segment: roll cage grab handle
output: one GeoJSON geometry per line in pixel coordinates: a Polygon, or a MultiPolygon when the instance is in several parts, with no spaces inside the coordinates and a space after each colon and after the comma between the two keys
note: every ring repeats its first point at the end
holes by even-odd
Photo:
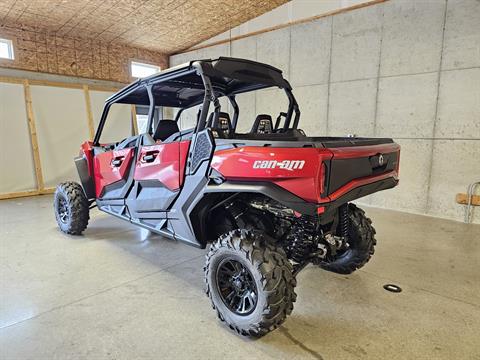
{"type": "MultiPolygon", "coordinates": [[[[220,111],[220,104],[212,85],[210,78],[207,74],[209,68],[213,67],[211,63],[195,61],[190,65],[196,69],[196,73],[201,77],[205,90],[203,101],[199,110],[200,114],[198,118],[194,133],[198,133],[207,127],[207,118],[210,102],[213,102],[215,108],[214,115],[216,121],[218,119],[220,111]]],[[[292,129],[297,129],[300,118],[300,112],[298,104],[292,92],[291,87],[282,87],[289,100],[289,104],[283,128],[286,131],[290,126],[293,113],[295,113],[292,129]]],[[[119,100],[125,97],[139,88],[135,87],[119,98],[114,98],[114,100],[107,102],[103,110],[100,122],[93,141],[93,146],[98,146],[104,126],[110,107],[119,100]]],[[[147,83],[141,85],[146,88],[149,100],[149,107],[147,127],[148,133],[152,134],[152,125],[155,108],[155,100],[153,96],[152,89],[153,83],[147,83]]],[[[240,111],[234,95],[227,96],[234,111],[232,122],[232,128],[235,132],[240,111]]],[[[188,109],[188,106],[179,110],[175,117],[177,123],[181,115],[184,110],[188,109]]]]}

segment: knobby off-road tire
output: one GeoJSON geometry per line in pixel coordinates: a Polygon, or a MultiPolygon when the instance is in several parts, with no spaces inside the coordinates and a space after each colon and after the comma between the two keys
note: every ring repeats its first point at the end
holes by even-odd
{"type": "Polygon", "coordinates": [[[89,219],[89,204],[82,188],[77,182],[64,182],[57,186],[54,196],[54,209],[56,220],[61,230],[65,233],[73,235],[80,235],[87,227],[89,219]]]}
{"type": "Polygon", "coordinates": [[[218,240],[211,245],[210,250],[206,257],[205,276],[207,294],[212,301],[212,305],[221,321],[226,322],[231,329],[244,336],[259,337],[273,330],[281,324],[292,311],[296,296],[294,289],[296,285],[296,280],[292,273],[293,269],[283,250],[273,244],[273,239],[269,238],[261,233],[237,229],[220,236],[218,240]],[[239,263],[246,269],[249,276],[249,283],[253,283],[257,294],[256,303],[252,310],[246,314],[239,314],[230,308],[220,289],[220,285],[225,283],[218,279],[225,264],[230,262],[239,263]]]}
{"type": "Polygon", "coordinates": [[[362,267],[369,261],[375,250],[374,248],[376,244],[375,234],[376,232],[372,225],[371,219],[366,216],[364,211],[353,204],[348,204],[348,215],[350,220],[349,235],[348,244],[349,242],[349,248],[330,262],[321,264],[321,267],[326,270],[342,274],[349,274],[362,267]]]}

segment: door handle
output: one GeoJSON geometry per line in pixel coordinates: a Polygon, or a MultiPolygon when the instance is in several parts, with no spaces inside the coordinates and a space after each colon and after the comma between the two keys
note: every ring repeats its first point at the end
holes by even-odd
{"type": "Polygon", "coordinates": [[[112,166],[115,167],[119,167],[122,163],[124,159],[124,157],[117,157],[119,158],[114,158],[111,163],[112,166]]]}
{"type": "Polygon", "coordinates": [[[142,157],[142,161],[148,163],[153,162],[155,159],[158,153],[158,152],[154,151],[156,152],[151,152],[147,153],[142,157]]]}

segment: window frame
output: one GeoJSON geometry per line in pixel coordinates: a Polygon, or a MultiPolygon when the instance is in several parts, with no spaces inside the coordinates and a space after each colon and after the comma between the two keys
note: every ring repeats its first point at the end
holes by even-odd
{"type": "Polygon", "coordinates": [[[131,60],[130,63],[130,74],[132,78],[139,79],[147,77],[159,72],[162,70],[160,66],[154,64],[142,62],[137,60],[131,60]],[[153,73],[149,75],[141,77],[135,76],[133,72],[133,68],[134,66],[138,66],[146,68],[154,69],[157,70],[153,73]]]}
{"type": "Polygon", "coordinates": [[[1,38],[0,39],[0,43],[6,44],[7,46],[7,56],[9,57],[4,57],[0,56],[0,60],[8,60],[12,61],[15,60],[15,56],[13,42],[11,39],[1,38]]]}

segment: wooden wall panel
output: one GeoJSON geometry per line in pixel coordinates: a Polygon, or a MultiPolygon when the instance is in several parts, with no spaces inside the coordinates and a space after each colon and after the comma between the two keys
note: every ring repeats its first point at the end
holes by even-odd
{"type": "Polygon", "coordinates": [[[71,89],[43,86],[31,86],[32,102],[36,124],[43,175],[46,187],[55,187],[59,182],[78,179],[73,158],[78,156],[80,144],[89,138],[88,120],[83,89],[71,89]]]}
{"type": "Polygon", "coordinates": [[[15,60],[0,59],[0,67],[4,67],[48,73],[128,83],[131,81],[129,64],[131,60],[149,63],[159,66],[163,69],[168,68],[168,57],[162,53],[128,46],[107,43],[94,39],[81,39],[68,36],[51,35],[51,34],[31,29],[0,27],[0,37],[13,40],[15,60]]]}
{"type": "Polygon", "coordinates": [[[19,84],[14,84],[0,83],[0,187],[0,193],[15,192],[31,190],[37,187],[28,126],[25,106],[23,85],[19,84]]]}

